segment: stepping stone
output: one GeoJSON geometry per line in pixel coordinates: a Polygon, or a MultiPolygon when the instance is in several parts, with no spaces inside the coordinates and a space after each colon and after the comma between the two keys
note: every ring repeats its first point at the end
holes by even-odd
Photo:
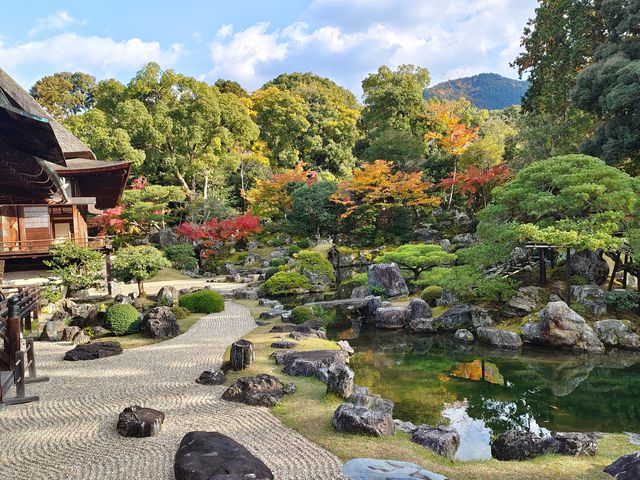
{"type": "Polygon", "coordinates": [[[448,480],[445,476],[432,472],[412,463],[392,460],[383,460],[367,458],[358,458],[347,461],[343,466],[343,474],[353,480],[386,480],[390,479],[397,480],[448,480]]]}
{"type": "Polygon", "coordinates": [[[135,437],[140,438],[153,436],[159,434],[165,418],[164,412],[149,408],[144,408],[136,405],[126,408],[119,416],[117,427],[117,432],[121,435],[127,437],[135,437]]]}
{"type": "Polygon", "coordinates": [[[271,348],[284,349],[291,349],[295,348],[298,344],[299,343],[291,341],[283,340],[277,340],[273,342],[272,341],[271,348]]]}
{"type": "Polygon", "coordinates": [[[174,471],[176,480],[192,480],[235,479],[273,480],[274,476],[270,469],[259,459],[252,454],[242,445],[230,438],[218,432],[207,432],[200,431],[188,433],[182,440],[174,461],[174,471]]]}
{"type": "Polygon", "coordinates": [[[204,385],[223,385],[226,381],[226,376],[223,371],[219,370],[214,371],[204,371],[196,381],[198,383],[204,385]]]}
{"type": "Polygon", "coordinates": [[[123,351],[121,346],[118,342],[112,341],[106,341],[104,342],[94,342],[86,344],[77,345],[76,347],[65,354],[64,360],[74,361],[85,360],[92,360],[121,354],[123,351]]]}

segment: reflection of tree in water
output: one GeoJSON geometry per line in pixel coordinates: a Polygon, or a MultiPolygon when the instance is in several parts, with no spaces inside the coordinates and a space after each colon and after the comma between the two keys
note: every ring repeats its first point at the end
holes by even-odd
{"type": "Polygon", "coordinates": [[[451,375],[460,378],[477,381],[486,381],[493,384],[504,385],[505,383],[504,377],[500,373],[498,367],[494,364],[483,359],[471,361],[458,363],[457,367],[452,371],[451,375]]]}

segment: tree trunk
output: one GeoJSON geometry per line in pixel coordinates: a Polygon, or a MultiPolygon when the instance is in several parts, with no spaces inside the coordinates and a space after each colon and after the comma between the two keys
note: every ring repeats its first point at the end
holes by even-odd
{"type": "Polygon", "coordinates": [[[208,198],[209,178],[209,171],[205,169],[204,176],[204,180],[203,195],[203,199],[206,201],[208,198]]]}
{"type": "Polygon", "coordinates": [[[146,295],[144,288],[144,284],[142,280],[140,280],[136,283],[138,284],[139,296],[140,297],[145,297],[146,295]]]}
{"type": "Polygon", "coordinates": [[[455,182],[457,174],[457,156],[454,156],[454,167],[452,179],[452,184],[449,196],[448,205],[448,209],[450,209],[452,204],[454,190],[455,186],[455,182]]]}
{"type": "Polygon", "coordinates": [[[231,368],[235,371],[239,371],[248,367],[252,362],[254,358],[254,348],[253,343],[247,340],[238,340],[231,345],[230,362],[231,368]]]}

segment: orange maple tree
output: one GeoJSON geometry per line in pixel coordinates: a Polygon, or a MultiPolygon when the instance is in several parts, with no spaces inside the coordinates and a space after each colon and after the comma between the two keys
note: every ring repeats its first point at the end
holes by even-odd
{"type": "Polygon", "coordinates": [[[457,188],[462,196],[467,199],[467,205],[472,208],[476,209],[485,207],[489,203],[491,191],[497,186],[502,184],[511,178],[511,171],[505,166],[501,165],[497,165],[488,169],[480,169],[474,166],[470,166],[456,175],[452,173],[441,181],[439,185],[443,190],[448,190],[452,188],[457,188]]]}
{"type": "Polygon", "coordinates": [[[351,178],[340,183],[331,200],[347,208],[341,216],[343,219],[348,217],[360,206],[366,206],[374,208],[380,211],[396,207],[410,207],[414,209],[421,206],[436,206],[441,202],[438,197],[429,195],[427,191],[433,186],[430,182],[422,180],[420,171],[408,173],[399,171],[393,174],[393,161],[377,160],[372,163],[366,163],[354,170],[351,178]]]}

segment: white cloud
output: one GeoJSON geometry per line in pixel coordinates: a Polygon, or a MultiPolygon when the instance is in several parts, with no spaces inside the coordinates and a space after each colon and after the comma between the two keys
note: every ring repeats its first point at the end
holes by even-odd
{"type": "Polygon", "coordinates": [[[508,66],[519,51],[519,39],[526,20],[533,15],[536,0],[408,0],[314,0],[300,21],[279,29],[272,28],[266,23],[259,23],[238,31],[231,25],[223,25],[210,46],[214,67],[209,76],[222,76],[239,80],[251,88],[259,87],[263,82],[284,71],[313,71],[330,77],[358,92],[361,78],[384,64],[394,66],[404,63],[410,63],[430,68],[433,84],[460,75],[470,75],[482,72],[495,72],[514,77],[516,73],[508,66]]]}
{"type": "Polygon", "coordinates": [[[183,52],[183,46],[175,43],[165,50],[158,42],[145,42],[138,38],[134,38],[118,41],[108,37],[88,36],[83,36],[71,33],[64,33],[44,40],[33,41],[9,46],[0,41],[0,65],[8,69],[30,66],[51,66],[55,71],[68,70],[76,70],[89,72],[99,76],[115,75],[121,71],[139,67],[148,61],[155,61],[164,66],[174,64],[183,52]]]}
{"type": "Polygon", "coordinates": [[[32,36],[44,31],[60,30],[71,25],[82,25],[86,24],[86,21],[81,21],[74,18],[67,11],[59,11],[45,17],[37,18],[35,26],[28,32],[29,36],[32,36]]]}

